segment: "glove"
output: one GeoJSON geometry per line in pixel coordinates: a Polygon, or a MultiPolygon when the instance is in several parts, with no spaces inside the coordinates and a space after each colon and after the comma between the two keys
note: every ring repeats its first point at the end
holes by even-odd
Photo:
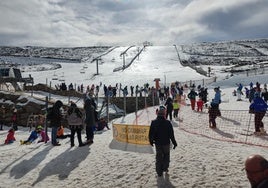
{"type": "Polygon", "coordinates": [[[177,148],[177,143],[173,143],[173,148],[175,151],[176,146],[177,148]]]}

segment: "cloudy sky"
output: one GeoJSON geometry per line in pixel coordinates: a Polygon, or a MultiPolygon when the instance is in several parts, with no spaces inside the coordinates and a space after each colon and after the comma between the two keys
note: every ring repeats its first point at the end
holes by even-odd
{"type": "Polygon", "coordinates": [[[105,45],[140,45],[143,41],[148,41],[156,45],[166,45],[181,44],[199,42],[224,41],[245,39],[268,38],[268,0],[0,0],[0,45],[24,46],[28,45],[66,47],[82,46],[105,45]]]}

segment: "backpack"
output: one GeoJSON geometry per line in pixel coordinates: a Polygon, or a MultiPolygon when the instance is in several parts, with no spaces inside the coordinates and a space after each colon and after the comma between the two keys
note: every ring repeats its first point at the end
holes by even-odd
{"type": "Polygon", "coordinates": [[[196,96],[194,92],[190,92],[188,95],[188,98],[191,99],[195,99],[196,96]]]}
{"type": "Polygon", "coordinates": [[[72,112],[71,114],[67,116],[67,120],[69,125],[82,125],[83,123],[83,119],[76,114],[76,112],[72,112]]]}

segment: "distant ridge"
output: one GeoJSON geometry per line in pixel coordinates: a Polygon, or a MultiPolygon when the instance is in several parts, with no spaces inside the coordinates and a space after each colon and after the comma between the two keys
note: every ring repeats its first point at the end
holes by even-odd
{"type": "MultiPolygon", "coordinates": [[[[249,39],[228,41],[210,42],[204,42],[191,44],[177,45],[179,55],[181,59],[181,63],[185,65],[216,65],[214,64],[223,65],[229,65],[234,64],[241,65],[254,64],[266,61],[268,61],[268,39],[264,38],[259,39],[249,39]]],[[[67,60],[76,61],[80,62],[91,61],[95,58],[103,55],[108,53],[119,46],[101,46],[64,48],[58,47],[38,47],[34,46],[20,47],[16,47],[0,46],[0,64],[1,62],[1,56],[46,58],[51,58],[63,60],[67,60]]]]}

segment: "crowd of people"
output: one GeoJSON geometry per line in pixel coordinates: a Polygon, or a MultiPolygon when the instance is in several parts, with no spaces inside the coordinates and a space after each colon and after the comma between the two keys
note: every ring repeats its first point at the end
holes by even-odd
{"type": "MultiPolygon", "coordinates": [[[[51,144],[54,146],[60,146],[58,139],[70,138],[70,146],[75,147],[75,134],[77,134],[77,139],[79,147],[94,143],[94,131],[100,131],[105,128],[110,129],[105,119],[100,119],[97,110],[97,105],[92,96],[98,94],[99,90],[99,86],[87,87],[87,94],[84,103],[84,114],[77,106],[74,102],[71,102],[66,111],[66,117],[63,116],[62,111],[63,104],[61,100],[56,101],[51,110],[50,116],[48,115],[51,127],[51,144]],[[71,134],[66,136],[64,133],[64,129],[61,123],[64,117],[67,119],[68,124],[71,134]],[[85,123],[86,139],[84,142],[81,134],[85,123]]],[[[170,161],[170,148],[176,149],[177,145],[171,121],[178,119],[181,102],[183,97],[185,100],[184,88],[177,82],[168,87],[163,87],[158,90],[158,95],[162,104],[156,112],[157,116],[151,123],[148,138],[151,145],[156,148],[155,167],[158,177],[162,177],[164,172],[168,173],[170,161]]],[[[221,92],[220,87],[214,87],[214,96],[210,102],[208,100],[208,93],[207,88],[191,85],[187,94],[190,104],[191,109],[202,113],[204,105],[208,108],[209,124],[209,128],[217,128],[216,122],[216,118],[221,115],[220,109],[221,99],[221,92]]],[[[267,101],[267,87],[265,83],[261,89],[261,84],[257,82],[255,88],[252,82],[249,86],[250,90],[245,87],[245,97],[250,101],[249,112],[254,114],[255,126],[255,135],[261,135],[266,133],[262,120],[268,108],[267,101]]],[[[268,187],[268,163],[266,159],[259,155],[250,155],[245,162],[245,168],[248,180],[253,187],[268,187]]],[[[36,126],[27,139],[19,141],[22,144],[28,144],[46,142],[50,140],[49,136],[45,132],[42,126],[36,126]]],[[[155,92],[154,88],[144,84],[144,87],[135,86],[137,87],[130,86],[130,97],[141,92],[155,92]]],[[[104,94],[113,97],[117,97],[118,85],[114,87],[104,85],[104,94]]],[[[6,145],[16,141],[15,136],[16,127],[12,126],[8,132],[5,142],[6,145]]],[[[240,82],[233,94],[238,97],[236,101],[241,101],[243,94],[243,86],[240,82]]],[[[2,130],[3,120],[5,116],[5,108],[1,106],[0,130],[2,130]]],[[[129,95],[127,87],[120,87],[124,97],[129,95]]],[[[11,122],[16,123],[16,111],[14,110],[11,122]]],[[[82,85],[77,88],[83,91],[82,85]]],[[[69,85],[69,90],[74,87],[69,85]]]]}
{"type": "Polygon", "coordinates": [[[101,131],[105,128],[110,129],[105,119],[99,117],[97,109],[97,105],[94,99],[90,95],[86,95],[84,102],[84,112],[81,111],[74,102],[71,102],[67,109],[66,117],[64,117],[60,109],[63,105],[61,101],[59,100],[53,105],[52,110],[51,117],[49,117],[50,123],[51,128],[52,126],[51,137],[52,138],[51,142],[53,146],[60,146],[60,143],[58,141],[59,138],[63,139],[69,137],[70,137],[71,148],[75,146],[75,134],[77,134],[78,146],[80,147],[94,143],[94,131],[101,131]],[[70,128],[70,135],[66,135],[63,133],[63,129],[61,122],[63,118],[67,119],[69,130],[70,128]],[[84,127],[85,123],[86,139],[87,140],[83,141],[81,134],[84,127]]]}
{"type": "MultiPolygon", "coordinates": [[[[159,96],[160,100],[165,103],[166,109],[166,118],[172,121],[174,117],[177,121],[179,119],[178,114],[180,107],[181,99],[184,95],[184,90],[189,88],[190,92],[186,95],[190,101],[190,105],[192,109],[198,112],[202,112],[205,105],[208,109],[209,121],[209,128],[217,128],[216,121],[217,117],[221,116],[221,113],[219,105],[221,104],[221,92],[220,87],[215,87],[214,90],[215,94],[211,102],[208,101],[208,89],[199,85],[197,87],[193,84],[188,87],[186,84],[182,86],[179,82],[171,83],[171,87],[167,86],[162,87],[157,90],[153,87],[149,87],[149,84],[144,84],[143,88],[138,86],[130,86],[130,96],[134,96],[134,93],[138,93],[145,92],[159,96]],[[134,92],[134,87],[136,89],[134,92]]],[[[268,95],[267,89],[267,85],[265,83],[263,88],[260,87],[260,83],[257,82],[255,87],[253,87],[253,83],[249,83],[250,90],[245,87],[246,93],[245,97],[248,98],[251,103],[251,112],[253,112],[253,108],[258,101],[264,100],[263,109],[256,108],[254,112],[255,116],[255,120],[256,134],[261,135],[262,133],[266,133],[263,127],[262,119],[265,113],[268,95]]],[[[105,96],[116,97],[118,92],[122,91],[123,96],[128,96],[129,94],[127,85],[123,88],[121,84],[116,84],[114,88],[110,85],[107,87],[104,83],[103,88],[105,96]]],[[[243,86],[240,82],[237,85],[237,90],[234,91],[234,95],[238,97],[237,101],[242,100],[243,92],[243,86]]],[[[95,91],[99,92],[99,87],[92,86],[87,88],[87,92],[93,95],[95,91]]],[[[102,83],[99,85],[102,86],[102,83]]],[[[142,96],[142,94],[139,95],[142,96]]]]}
{"type": "MultiPolygon", "coordinates": [[[[245,87],[245,98],[249,100],[250,104],[249,105],[249,112],[254,114],[255,131],[254,134],[259,136],[267,134],[262,121],[266,113],[268,107],[267,102],[268,99],[267,84],[263,84],[263,88],[258,81],[255,85],[251,82],[249,85],[250,90],[245,87]]],[[[220,87],[215,87],[214,90],[215,94],[211,101],[208,104],[207,98],[208,94],[207,89],[200,86],[199,85],[196,89],[195,86],[190,86],[190,92],[186,95],[190,101],[190,105],[192,110],[201,111],[202,113],[204,105],[208,107],[209,123],[209,128],[217,128],[216,121],[217,117],[221,116],[221,112],[219,107],[222,101],[221,98],[221,92],[220,87]],[[197,99],[198,96],[198,101],[197,99]]],[[[242,96],[244,95],[243,88],[244,86],[240,83],[237,84],[237,89],[233,91],[233,95],[237,97],[237,101],[242,101],[242,96]]],[[[171,112],[166,112],[169,113],[171,112]]]]}
{"type": "MultiPolygon", "coordinates": [[[[157,175],[161,178],[164,172],[168,174],[168,170],[170,162],[170,156],[171,142],[173,145],[173,149],[177,148],[177,143],[174,134],[173,128],[171,122],[173,117],[176,117],[179,107],[179,103],[177,103],[177,99],[173,96],[166,99],[165,103],[156,110],[157,118],[151,122],[148,136],[151,146],[155,146],[156,153],[155,160],[155,168],[157,175]],[[172,117],[172,111],[174,111],[173,113],[174,115],[172,117]]],[[[250,183],[252,188],[264,188],[268,187],[268,162],[262,155],[254,154],[247,157],[245,161],[245,167],[246,175],[250,183]]],[[[266,133],[262,120],[268,108],[267,101],[265,98],[267,90],[265,83],[264,88],[260,88],[260,84],[256,83],[256,87],[251,86],[254,88],[254,96],[251,98],[249,108],[250,108],[250,112],[255,114],[255,134],[260,135],[266,133]]],[[[221,92],[220,87],[215,87],[214,90],[215,94],[208,107],[209,121],[209,127],[216,128],[216,118],[221,115],[219,106],[221,103],[221,92]]],[[[206,98],[208,93],[204,94],[204,89],[198,89],[198,94],[195,90],[195,88],[191,88],[187,96],[190,100],[190,105],[193,111],[197,103],[197,107],[196,111],[202,111],[203,107],[207,102],[207,99],[202,100],[205,95],[206,98]],[[196,96],[200,97],[198,101],[196,101],[196,96]]],[[[239,84],[238,92],[242,95],[242,84],[239,84]]],[[[242,100],[240,95],[238,101],[242,100]]]]}
{"type": "MultiPolygon", "coordinates": [[[[167,109],[166,118],[172,121],[174,117],[177,121],[179,118],[179,111],[182,98],[185,97],[185,89],[188,91],[187,96],[190,102],[191,109],[199,112],[203,111],[204,106],[208,107],[209,123],[209,128],[216,128],[216,118],[221,115],[219,106],[221,103],[221,91],[219,87],[214,87],[215,95],[211,102],[208,102],[208,89],[199,85],[197,87],[193,84],[188,87],[187,84],[183,85],[176,81],[169,86],[160,87],[157,91],[155,87],[149,87],[149,84],[145,84],[141,87],[137,86],[130,86],[130,95],[128,90],[128,86],[122,86],[121,84],[117,84],[113,88],[110,84],[108,87],[104,84],[95,85],[87,86],[86,89],[87,96],[97,96],[100,90],[100,87],[103,87],[104,96],[116,97],[118,92],[123,94],[123,96],[134,96],[134,94],[142,96],[142,93],[153,94],[159,96],[160,101],[164,102],[167,109]]],[[[250,113],[255,113],[255,131],[258,136],[267,132],[263,128],[262,118],[265,116],[268,95],[266,83],[261,89],[261,84],[257,82],[255,88],[253,83],[249,83],[249,90],[240,83],[237,84],[237,88],[233,93],[233,95],[238,97],[238,101],[242,100],[243,92],[243,86],[245,89],[245,96],[251,104],[250,107],[250,113]],[[262,108],[260,108],[260,102],[262,102],[262,108]]],[[[89,127],[94,127],[93,130],[100,130],[106,127],[108,129],[107,122],[105,125],[105,121],[99,121],[100,124],[92,123],[92,119],[98,119],[96,112],[91,114],[91,104],[95,110],[96,108],[96,104],[93,100],[89,101],[85,100],[85,111],[86,117],[94,117],[92,118],[86,118],[85,124],[89,127]]],[[[60,115],[60,109],[63,105],[61,101],[57,101],[53,107],[54,115],[56,117],[51,119],[52,130],[51,139],[53,145],[58,145],[57,140],[57,127],[61,126],[60,115]]],[[[62,90],[73,90],[77,89],[82,92],[84,92],[84,87],[82,83],[80,86],[74,86],[72,83],[67,86],[63,83],[57,87],[62,90]]],[[[1,110],[0,125],[0,130],[4,129],[2,120],[5,118],[5,110],[3,105],[0,109],[1,110]]],[[[12,117],[12,127],[16,130],[16,119],[17,117],[16,110],[15,108],[12,117]]],[[[92,134],[88,128],[87,132],[88,142],[93,139],[92,134]]]]}
{"type": "MultiPolygon", "coordinates": [[[[110,130],[107,122],[104,118],[100,118],[97,110],[97,106],[94,99],[88,94],[84,101],[84,109],[79,109],[74,102],[70,102],[70,106],[64,106],[61,100],[56,101],[53,106],[48,109],[46,117],[49,123],[49,127],[51,127],[51,144],[54,146],[59,146],[62,144],[57,140],[61,139],[70,138],[71,147],[75,146],[75,134],[77,134],[78,143],[80,147],[93,143],[94,135],[95,131],[102,131],[105,129],[110,130]],[[64,128],[62,123],[65,118],[68,123],[68,127],[70,130],[70,134],[64,134],[64,128]],[[81,133],[84,128],[85,125],[86,136],[86,140],[82,141],[81,133]],[[66,113],[62,112],[66,111],[66,113]]],[[[43,142],[48,142],[50,139],[48,135],[45,132],[42,125],[35,125],[35,129],[31,132],[28,138],[24,140],[20,140],[21,145],[26,144],[38,143],[43,142]]],[[[6,137],[5,144],[10,144],[16,141],[15,136],[16,129],[12,125],[6,137]]],[[[6,114],[1,113],[1,117],[0,122],[3,126],[2,122],[3,118],[2,117],[6,114]]],[[[5,108],[1,106],[1,112],[3,112],[5,108]]],[[[4,128],[2,126],[0,128],[4,128]]]]}
{"type": "Polygon", "coordinates": [[[268,84],[264,83],[262,88],[261,83],[257,82],[256,82],[255,86],[252,81],[250,84],[249,82],[249,90],[248,87],[244,87],[241,83],[235,84],[237,85],[237,89],[233,91],[233,95],[237,97],[237,101],[242,101],[242,96],[245,95],[245,97],[250,103],[249,108],[249,112],[250,114],[254,114],[254,118],[255,130],[254,134],[258,136],[265,135],[267,134],[265,128],[264,130],[264,125],[262,121],[266,113],[268,107],[267,102],[268,98],[267,85],[268,84]],[[243,92],[243,87],[245,90],[245,92],[243,92]]]}
{"type": "MultiPolygon", "coordinates": [[[[55,85],[56,90],[65,91],[70,90],[68,91],[72,91],[74,90],[78,92],[84,93],[88,93],[91,96],[99,96],[100,90],[102,86],[103,88],[103,94],[104,96],[115,97],[127,96],[128,97],[143,96],[152,94],[156,92],[157,92],[154,86],[150,87],[148,83],[147,83],[142,86],[137,85],[135,86],[132,85],[128,86],[129,85],[123,86],[122,86],[121,82],[120,84],[116,83],[115,86],[102,84],[102,82],[101,81],[99,85],[91,84],[93,85],[87,85],[86,88],[83,84],[79,85],[75,85],[71,82],[68,86],[64,83],[60,83],[62,84],[55,85]]],[[[165,86],[165,92],[170,89],[168,87],[166,88],[165,86]]],[[[166,96],[166,92],[164,95],[166,96]]]]}

